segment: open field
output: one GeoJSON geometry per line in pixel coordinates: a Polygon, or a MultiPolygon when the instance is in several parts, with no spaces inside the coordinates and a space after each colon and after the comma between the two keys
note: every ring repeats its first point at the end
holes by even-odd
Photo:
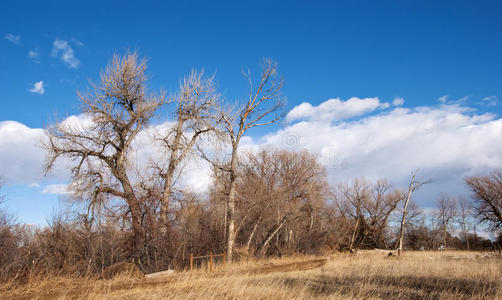
{"type": "Polygon", "coordinates": [[[202,270],[191,272],[183,272],[152,279],[140,278],[124,275],[108,280],[55,278],[34,280],[22,286],[11,283],[3,285],[0,289],[1,298],[18,299],[214,299],[382,299],[502,299],[502,259],[494,256],[486,257],[474,252],[406,252],[402,258],[392,257],[387,258],[383,252],[366,252],[358,254],[335,254],[324,257],[294,257],[261,261],[243,262],[224,267],[219,265],[213,273],[207,273],[202,270]]]}

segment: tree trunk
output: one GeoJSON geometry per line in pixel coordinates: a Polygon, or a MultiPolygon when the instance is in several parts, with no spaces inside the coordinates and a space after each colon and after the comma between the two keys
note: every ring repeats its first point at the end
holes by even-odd
{"type": "Polygon", "coordinates": [[[408,193],[405,201],[401,223],[400,231],[398,241],[398,255],[401,255],[403,247],[404,228],[405,226],[406,219],[407,209],[412,193],[414,187],[415,179],[415,174],[413,174],[412,177],[409,187],[408,193]]]}
{"type": "Polygon", "coordinates": [[[164,185],[162,198],[161,202],[160,213],[160,232],[165,233],[169,224],[168,223],[169,204],[171,196],[172,186],[175,171],[179,161],[178,158],[179,149],[182,135],[183,135],[183,121],[179,120],[178,121],[176,129],[176,133],[171,150],[169,163],[167,171],[164,175],[164,185]]]}
{"type": "Polygon", "coordinates": [[[289,215],[285,215],[282,219],[280,223],[277,224],[268,231],[264,239],[260,245],[255,252],[257,256],[262,256],[264,255],[267,248],[268,244],[277,233],[281,229],[285,222],[288,216],[289,215]]]}
{"type": "Polygon", "coordinates": [[[358,217],[355,224],[352,236],[349,247],[349,251],[352,252],[353,250],[353,246],[355,238],[359,223],[359,217],[358,217]]]}
{"type": "Polygon", "coordinates": [[[446,245],[447,247],[446,240],[447,231],[446,228],[447,226],[445,225],[443,229],[443,247],[444,249],[442,250],[446,250],[446,245]]]}
{"type": "Polygon", "coordinates": [[[167,173],[164,177],[164,186],[163,193],[160,210],[160,232],[163,233],[167,232],[167,229],[169,221],[168,212],[169,214],[169,206],[170,198],[172,187],[172,183],[174,175],[174,167],[169,166],[167,173]]]}
{"type": "Polygon", "coordinates": [[[237,155],[238,140],[233,143],[232,148],[232,154],[230,168],[230,184],[228,197],[227,202],[227,223],[226,232],[227,236],[226,243],[226,258],[227,262],[232,262],[233,256],[233,248],[235,237],[235,198],[236,192],[237,170],[237,155]]]}
{"type": "Polygon", "coordinates": [[[226,243],[226,258],[227,262],[232,262],[233,256],[233,246],[235,238],[235,201],[236,187],[235,176],[231,173],[231,177],[230,188],[229,193],[227,201],[227,225],[226,232],[227,236],[226,243]]]}
{"type": "Polygon", "coordinates": [[[248,239],[246,247],[246,254],[248,255],[251,242],[254,235],[261,220],[261,217],[255,224],[251,233],[248,239]]]}

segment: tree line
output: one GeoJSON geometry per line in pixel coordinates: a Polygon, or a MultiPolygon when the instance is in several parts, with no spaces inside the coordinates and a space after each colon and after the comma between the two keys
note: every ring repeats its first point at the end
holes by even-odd
{"type": "Polygon", "coordinates": [[[50,172],[60,162],[70,166],[72,177],[69,187],[72,193],[67,202],[70,208],[55,214],[44,228],[32,228],[18,222],[4,211],[0,211],[0,275],[3,280],[15,277],[24,278],[37,274],[103,275],[106,270],[119,263],[133,263],[146,273],[173,268],[184,268],[191,253],[226,252],[229,261],[245,258],[297,253],[314,254],[339,250],[354,251],[361,248],[410,249],[427,249],[450,248],[479,250],[497,247],[493,243],[477,234],[475,225],[483,222],[496,232],[502,225],[501,204],[502,174],[497,172],[485,176],[468,178],[466,182],[473,192],[473,201],[441,194],[434,212],[426,213],[416,205],[411,196],[416,187],[413,176],[409,191],[396,189],[384,179],[373,182],[361,178],[335,185],[329,184],[325,168],[314,155],[305,151],[296,152],[273,148],[245,152],[240,149],[241,140],[252,128],[271,124],[281,119],[285,100],[281,93],[283,81],[273,60],[263,60],[259,76],[244,72],[250,90],[243,99],[232,105],[219,94],[214,75],[207,76],[203,71],[192,71],[181,81],[177,91],[171,94],[148,91],[147,62],[135,53],[114,56],[88,91],[78,93],[84,119],[79,122],[57,121],[46,128],[43,144],[47,154],[46,172],[50,172]],[[179,187],[178,180],[187,162],[195,157],[203,158],[212,168],[212,183],[207,194],[195,193],[179,187]],[[154,138],[159,150],[146,160],[139,161],[135,152],[143,146],[136,142],[143,131],[152,127],[152,120],[163,113],[168,115],[171,125],[155,132],[154,138]]]}

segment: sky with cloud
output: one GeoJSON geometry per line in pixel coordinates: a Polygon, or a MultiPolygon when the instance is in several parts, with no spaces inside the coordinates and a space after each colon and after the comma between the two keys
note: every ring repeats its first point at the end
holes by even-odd
{"type": "MultiPolygon", "coordinates": [[[[58,198],[67,194],[68,168],[64,163],[48,176],[44,176],[43,128],[57,119],[69,122],[85,122],[75,91],[88,89],[89,80],[99,80],[99,73],[114,52],[132,49],[149,58],[149,89],[173,91],[181,77],[193,68],[205,68],[206,72],[215,73],[223,96],[229,102],[237,102],[246,96],[247,82],[240,76],[242,70],[257,71],[257,62],[263,57],[271,57],[279,62],[279,70],[285,80],[283,91],[288,100],[284,118],[280,123],[250,131],[242,145],[242,151],[256,151],[264,147],[284,148],[294,151],[309,150],[324,164],[333,183],[364,176],[370,179],[386,178],[398,187],[405,187],[412,171],[420,169],[419,177],[433,180],[415,196],[422,206],[431,207],[439,193],[468,194],[463,181],[466,176],[485,173],[502,165],[502,121],[499,100],[502,95],[502,22],[498,14],[502,8],[499,3],[489,1],[473,2],[394,3],[383,6],[372,2],[340,2],[333,4],[302,1],[286,4],[280,1],[210,3],[202,0],[172,4],[110,1],[104,4],[94,0],[83,3],[5,1],[0,4],[0,79],[2,83],[0,118],[0,172],[4,177],[5,205],[23,222],[42,224],[58,205],[58,198]]],[[[159,153],[151,136],[170,126],[168,111],[163,110],[141,134],[135,148],[142,162],[159,153]]],[[[208,166],[195,160],[186,166],[181,186],[204,192],[210,184],[208,166]]]]}

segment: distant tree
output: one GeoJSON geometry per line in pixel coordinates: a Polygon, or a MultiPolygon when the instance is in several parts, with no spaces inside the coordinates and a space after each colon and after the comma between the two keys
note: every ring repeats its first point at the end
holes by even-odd
{"type": "Polygon", "coordinates": [[[452,196],[448,196],[442,193],[437,200],[436,207],[437,205],[436,214],[437,220],[443,234],[443,246],[445,250],[447,246],[447,236],[450,226],[454,220],[457,216],[457,202],[456,198],[452,196]]]}
{"type": "Polygon", "coordinates": [[[470,220],[472,213],[472,205],[467,199],[463,197],[459,197],[458,200],[458,222],[460,226],[461,232],[461,237],[464,242],[466,246],[467,250],[470,250],[469,240],[469,236],[470,220]]]}
{"type": "Polygon", "coordinates": [[[378,180],[374,185],[363,179],[356,179],[350,184],[340,184],[335,189],[335,199],[342,215],[353,222],[353,229],[349,247],[350,250],[361,246],[375,248],[387,248],[388,237],[387,234],[389,219],[391,215],[396,209],[398,204],[403,198],[403,192],[393,188],[386,180],[378,180]]]}
{"type": "Polygon", "coordinates": [[[301,152],[293,152],[269,148],[256,153],[249,153],[244,157],[239,165],[239,178],[236,188],[239,198],[236,206],[237,226],[236,235],[246,246],[247,251],[255,236],[257,242],[255,250],[256,256],[263,256],[273,243],[274,248],[279,252],[290,249],[294,251],[307,252],[318,248],[327,232],[323,227],[322,214],[327,197],[328,187],[325,168],[321,165],[315,156],[305,151],[301,152]]]}
{"type": "Polygon", "coordinates": [[[130,217],[134,240],[135,249],[142,249],[144,236],[143,217],[141,206],[141,198],[138,194],[131,173],[131,164],[129,157],[132,143],[142,128],[144,128],[159,106],[163,104],[165,99],[163,95],[157,96],[146,92],[146,59],[138,59],[137,53],[128,53],[123,56],[115,55],[106,67],[101,73],[101,79],[99,84],[92,84],[92,92],[84,93],[78,93],[82,106],[82,112],[85,118],[89,118],[88,122],[80,123],[68,121],[58,122],[45,129],[47,140],[44,145],[47,152],[46,172],[52,169],[56,161],[63,158],[68,158],[73,164],[71,171],[73,177],[72,181],[75,192],[89,201],[91,206],[101,203],[110,196],[125,201],[127,208],[126,212],[130,217]]]}
{"type": "Polygon", "coordinates": [[[473,206],[474,214],[480,222],[489,225],[494,230],[502,228],[502,173],[499,171],[495,171],[490,174],[485,176],[475,176],[467,178],[466,182],[472,192],[473,206]]]}
{"type": "MultiPolygon", "coordinates": [[[[399,256],[403,250],[403,244],[404,232],[407,221],[408,207],[410,203],[411,197],[413,192],[419,189],[421,186],[430,182],[429,180],[422,182],[416,183],[415,180],[416,174],[418,171],[411,173],[411,178],[407,194],[403,195],[404,203],[400,227],[399,234],[397,241],[397,248],[399,256]]],[[[418,212],[415,208],[414,212],[418,212]]]]}

